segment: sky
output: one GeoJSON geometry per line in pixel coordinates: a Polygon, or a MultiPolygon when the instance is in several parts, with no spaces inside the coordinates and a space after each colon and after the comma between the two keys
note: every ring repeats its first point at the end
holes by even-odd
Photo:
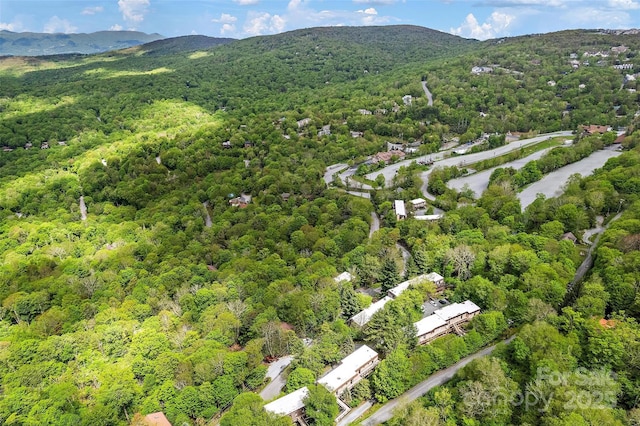
{"type": "Polygon", "coordinates": [[[421,26],[469,38],[483,40],[487,39],[581,28],[627,29],[640,27],[640,0],[340,0],[87,0],[0,0],[0,29],[16,32],[83,33],[105,30],[134,30],[150,33],[158,33],[166,37],[196,34],[218,37],[244,38],[318,26],[355,26],[408,24],[421,26]]]}

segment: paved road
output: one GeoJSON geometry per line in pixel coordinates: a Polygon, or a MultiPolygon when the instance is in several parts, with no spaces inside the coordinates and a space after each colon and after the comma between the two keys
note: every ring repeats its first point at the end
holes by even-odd
{"type": "Polygon", "coordinates": [[[463,190],[466,184],[475,194],[478,198],[487,188],[491,174],[497,167],[504,168],[511,167],[517,170],[521,169],[527,163],[540,158],[552,148],[547,148],[520,159],[489,169],[463,177],[450,180],[446,185],[450,188],[460,191],[463,190]]]}
{"type": "Polygon", "coordinates": [[[426,96],[428,100],[428,106],[433,106],[433,99],[432,94],[427,87],[426,82],[427,81],[422,81],[422,86],[426,96]]]}
{"type": "Polygon", "coordinates": [[[206,201],[202,203],[205,210],[205,226],[209,228],[213,227],[212,226],[212,220],[208,209],[209,203],[210,202],[206,201]]]}
{"type": "Polygon", "coordinates": [[[603,226],[590,247],[585,258],[579,267],[578,267],[573,279],[568,285],[566,295],[565,302],[570,302],[576,294],[579,288],[576,288],[576,292],[574,293],[575,286],[581,282],[588,271],[592,268],[594,260],[593,257],[593,251],[597,248],[600,238],[605,230],[615,221],[621,217],[622,213],[619,213],[611,219],[607,224],[603,226]]]}
{"type": "Polygon", "coordinates": [[[285,356],[273,362],[269,365],[266,377],[270,378],[271,382],[260,392],[260,396],[266,401],[271,400],[279,395],[286,382],[286,381],[282,373],[287,366],[292,362],[293,358],[292,356],[285,356]]]}
{"type": "MultiPolygon", "coordinates": [[[[454,365],[436,373],[395,399],[388,402],[384,405],[370,417],[362,422],[362,426],[372,426],[380,424],[391,419],[395,410],[401,405],[411,402],[422,396],[434,387],[439,386],[450,380],[456,373],[459,370],[475,359],[480,358],[489,354],[495,349],[496,345],[493,345],[463,359],[454,365]]],[[[510,342],[515,336],[503,341],[505,343],[510,342]]]]}
{"type": "Polygon", "coordinates": [[[372,405],[371,401],[366,401],[359,406],[355,409],[351,411],[339,422],[338,422],[337,426],[345,426],[349,425],[354,422],[364,414],[372,405]]]}
{"type": "Polygon", "coordinates": [[[603,166],[609,158],[616,157],[622,153],[616,150],[606,149],[595,152],[588,157],[577,162],[565,166],[546,175],[540,180],[527,187],[521,192],[518,195],[523,210],[535,200],[538,193],[544,194],[548,198],[558,196],[563,192],[564,186],[570,176],[577,173],[586,176],[592,174],[594,170],[603,166]]]}
{"type": "Polygon", "coordinates": [[[427,161],[431,158],[435,162],[433,167],[429,170],[422,173],[420,177],[425,183],[423,187],[423,193],[426,193],[426,185],[429,175],[435,166],[462,166],[502,155],[529,145],[534,144],[553,137],[564,136],[572,136],[572,131],[561,131],[551,133],[543,134],[533,138],[526,139],[511,143],[495,149],[461,156],[445,158],[450,152],[441,152],[427,155],[423,157],[419,158],[401,161],[366,175],[366,179],[375,180],[376,176],[382,173],[385,177],[386,182],[389,184],[400,167],[409,165],[412,162],[419,160],[427,161]]]}
{"type": "Polygon", "coordinates": [[[348,164],[343,163],[339,163],[327,167],[327,168],[324,175],[324,180],[327,185],[331,184],[333,181],[333,175],[343,169],[348,168],[348,164]]]}
{"type": "Polygon", "coordinates": [[[404,276],[406,270],[406,266],[408,261],[411,256],[410,252],[401,244],[400,243],[396,243],[396,247],[400,250],[402,256],[403,264],[402,270],[400,272],[400,276],[404,276]]]}
{"type": "Polygon", "coordinates": [[[79,207],[81,215],[81,220],[85,221],[87,218],[87,209],[86,204],[84,200],[84,196],[81,196],[79,200],[79,207]]]}
{"type": "Polygon", "coordinates": [[[373,234],[380,229],[380,220],[378,216],[375,212],[371,212],[371,223],[370,227],[369,238],[372,238],[373,234]]]}

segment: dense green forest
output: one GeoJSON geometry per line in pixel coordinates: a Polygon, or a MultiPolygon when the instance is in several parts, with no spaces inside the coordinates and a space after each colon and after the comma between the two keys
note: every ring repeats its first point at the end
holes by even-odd
{"type": "MultiPolygon", "coordinates": [[[[398,27],[310,29],[205,47],[190,36],[104,54],[0,59],[0,423],[14,425],[116,425],[136,423],[141,415],[162,410],[174,424],[270,425],[291,423],[268,416],[257,393],[265,384],[266,360],[294,354],[285,392],[310,384],[363,341],[378,351],[383,359],[374,373],[349,392],[347,403],[353,407],[367,398],[383,404],[432,374],[510,333],[518,336],[490,358],[471,364],[451,382],[404,409],[390,424],[546,424],[639,424],[640,368],[638,361],[640,193],[640,133],[634,133],[639,102],[635,80],[614,65],[637,64],[640,39],[582,30],[480,43],[418,27],[398,27]],[[611,143],[611,134],[589,136],[557,155],[515,173],[504,171],[476,201],[453,192],[443,218],[436,222],[396,219],[391,201],[421,197],[418,164],[401,168],[390,186],[376,188],[369,199],[349,195],[339,183],[327,185],[323,178],[327,166],[340,162],[354,165],[386,147],[387,142],[420,142],[419,153],[435,152],[449,141],[470,142],[484,133],[576,131],[588,123],[626,129],[625,152],[588,178],[572,177],[561,198],[539,198],[523,211],[515,191],[541,175],[611,143]],[[346,320],[372,302],[372,293],[406,278],[435,270],[446,278],[450,301],[472,300],[484,310],[469,325],[464,336],[450,335],[418,347],[410,325],[422,316],[420,306],[435,292],[429,284],[408,291],[381,310],[363,331],[350,326],[346,320]],[[584,281],[567,290],[589,246],[560,238],[569,231],[580,238],[601,219],[610,225],[594,251],[595,265],[584,281]],[[508,403],[502,396],[519,392],[553,396],[548,409],[508,403]],[[600,403],[567,409],[567,399],[593,389],[602,390],[600,403]],[[600,378],[599,388],[580,382],[576,373],[600,378]],[[337,283],[333,278],[345,270],[355,275],[353,283],[337,283]],[[369,238],[373,212],[381,218],[381,228],[369,238]],[[560,386],[549,384],[549,373],[571,378],[560,386]],[[425,80],[434,98],[430,106],[420,82],[425,80]],[[405,269],[398,243],[411,253],[405,269]],[[231,205],[240,194],[252,197],[247,204],[231,205]],[[329,124],[330,135],[318,135],[329,124]]],[[[333,424],[323,388],[313,388],[309,414],[320,424],[333,424]]]]}

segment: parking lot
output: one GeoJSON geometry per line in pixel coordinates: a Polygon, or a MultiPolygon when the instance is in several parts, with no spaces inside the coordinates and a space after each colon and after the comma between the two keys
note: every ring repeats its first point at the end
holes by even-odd
{"type": "Polygon", "coordinates": [[[425,302],[422,307],[423,317],[426,317],[434,313],[436,310],[441,308],[450,304],[449,300],[442,298],[436,299],[431,299],[425,302]]]}

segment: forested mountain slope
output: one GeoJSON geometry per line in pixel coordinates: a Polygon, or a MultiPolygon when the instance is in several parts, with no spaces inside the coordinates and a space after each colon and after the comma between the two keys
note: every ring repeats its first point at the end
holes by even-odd
{"type": "MultiPolygon", "coordinates": [[[[319,28],[213,45],[205,38],[173,39],[100,55],[2,59],[0,72],[0,424],[125,424],[137,414],[164,411],[174,424],[202,424],[226,411],[240,393],[258,391],[265,379],[264,357],[296,355],[290,387],[306,384],[354,349],[354,341],[364,340],[391,361],[352,398],[388,398],[456,358],[499,336],[509,323],[515,327],[550,317],[563,307],[567,285],[581,260],[581,248],[559,238],[565,231],[579,232],[638,200],[637,134],[629,137],[624,146],[632,151],[607,164],[605,178],[574,181],[566,198],[538,201],[523,213],[510,185],[494,185],[474,204],[453,205],[440,222],[397,221],[390,202],[420,196],[416,165],[400,170],[391,188],[375,190],[370,200],[347,195],[340,187],[327,187],[322,178],[326,167],[337,162],[357,163],[386,148],[386,142],[419,142],[419,153],[433,152],[455,137],[465,143],[485,132],[575,130],[584,123],[626,127],[633,133],[638,100],[632,68],[616,69],[614,65],[635,64],[640,41],[630,36],[579,31],[479,43],[418,27],[319,28]],[[370,302],[375,290],[398,282],[401,259],[397,241],[413,252],[406,273],[439,272],[448,279],[450,300],[472,299],[487,312],[472,323],[465,338],[451,337],[414,351],[415,341],[406,331],[417,318],[430,286],[410,292],[362,333],[344,322],[370,302]],[[382,215],[382,229],[368,239],[373,211],[382,215]],[[333,277],[347,269],[357,276],[354,283],[336,283],[333,277]],[[435,99],[429,106],[420,81],[425,79],[435,99]],[[307,348],[301,339],[309,337],[315,342],[307,348]]],[[[638,313],[633,263],[604,305],[575,307],[586,316],[622,315],[632,328],[638,313]]],[[[244,418],[255,424],[273,424],[254,394],[242,394],[222,422],[231,425],[244,418]]],[[[639,377],[630,369],[616,416],[627,421],[639,377]]],[[[638,249],[624,242],[618,245],[630,259],[638,249]]],[[[572,335],[558,350],[578,343],[572,335]]],[[[465,412],[469,422],[483,419],[465,412]]],[[[627,220],[628,233],[638,233],[627,220]]]]}
{"type": "Polygon", "coordinates": [[[0,56],[12,55],[25,56],[35,56],[76,53],[83,54],[91,54],[130,47],[146,43],[164,38],[159,34],[147,34],[135,31],[103,31],[92,33],[67,34],[57,33],[53,34],[45,33],[19,33],[3,30],[0,33],[0,56]]]}

